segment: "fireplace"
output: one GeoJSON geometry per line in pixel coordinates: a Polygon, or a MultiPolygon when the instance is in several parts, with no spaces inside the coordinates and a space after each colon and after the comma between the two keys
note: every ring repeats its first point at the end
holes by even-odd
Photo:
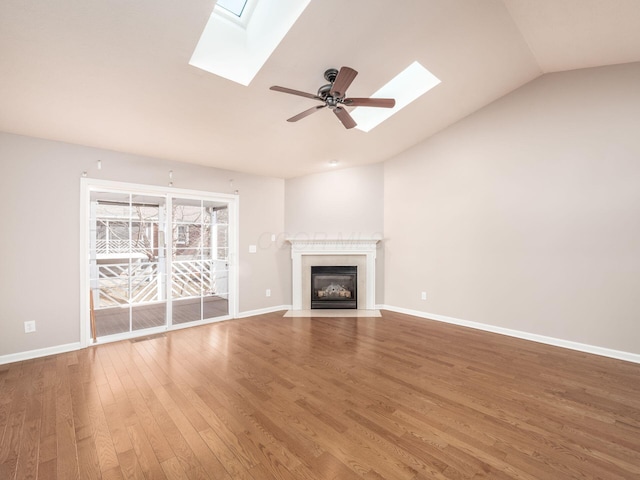
{"type": "Polygon", "coordinates": [[[357,266],[311,266],[311,309],[357,309],[357,266]]]}
{"type": "Polygon", "coordinates": [[[339,238],[310,239],[305,238],[290,238],[286,240],[291,244],[292,274],[292,310],[311,310],[310,278],[312,266],[345,265],[356,265],[358,273],[357,286],[357,309],[374,310],[376,304],[375,299],[376,259],[377,243],[381,240],[377,238],[355,238],[351,239],[339,238]]]}

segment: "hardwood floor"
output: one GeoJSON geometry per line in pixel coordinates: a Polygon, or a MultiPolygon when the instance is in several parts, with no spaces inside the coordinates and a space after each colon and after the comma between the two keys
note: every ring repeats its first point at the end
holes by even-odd
{"type": "Polygon", "coordinates": [[[0,479],[242,479],[247,480],[408,479],[623,479],[640,478],[640,365],[604,358],[384,311],[381,318],[285,318],[278,313],[196,327],[137,342],[123,341],[50,357],[0,366],[0,479]]]}

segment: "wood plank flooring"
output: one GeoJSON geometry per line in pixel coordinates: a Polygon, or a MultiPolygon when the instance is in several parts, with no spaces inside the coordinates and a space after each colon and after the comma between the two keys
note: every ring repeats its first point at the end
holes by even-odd
{"type": "Polygon", "coordinates": [[[124,341],[50,357],[0,366],[0,479],[109,479],[371,480],[478,479],[640,479],[640,365],[595,356],[383,311],[380,318],[283,318],[282,312],[176,331],[144,341],[124,341]]]}

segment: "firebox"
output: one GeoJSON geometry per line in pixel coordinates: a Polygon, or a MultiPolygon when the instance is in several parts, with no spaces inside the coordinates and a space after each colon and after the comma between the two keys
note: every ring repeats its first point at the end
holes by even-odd
{"type": "Polygon", "coordinates": [[[357,309],[357,266],[311,266],[311,309],[357,309]]]}

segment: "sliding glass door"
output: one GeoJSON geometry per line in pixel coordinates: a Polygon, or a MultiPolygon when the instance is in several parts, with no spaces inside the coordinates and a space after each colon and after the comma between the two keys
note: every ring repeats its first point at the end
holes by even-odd
{"type": "Polygon", "coordinates": [[[228,204],[213,201],[194,199],[174,198],[172,204],[172,267],[171,272],[172,318],[175,325],[223,316],[229,314],[228,298],[228,204]]]}
{"type": "Polygon", "coordinates": [[[164,197],[138,195],[130,193],[91,192],[90,223],[91,227],[89,256],[90,268],[90,285],[96,336],[103,336],[162,326],[166,325],[166,257],[163,239],[166,228],[166,202],[164,197]]]}
{"type": "Polygon", "coordinates": [[[85,186],[88,203],[86,226],[88,249],[87,277],[83,283],[89,289],[88,322],[91,337],[110,339],[153,333],[175,327],[229,317],[232,313],[233,291],[229,258],[233,250],[235,199],[231,196],[205,196],[178,194],[171,190],[163,193],[85,186]]]}

